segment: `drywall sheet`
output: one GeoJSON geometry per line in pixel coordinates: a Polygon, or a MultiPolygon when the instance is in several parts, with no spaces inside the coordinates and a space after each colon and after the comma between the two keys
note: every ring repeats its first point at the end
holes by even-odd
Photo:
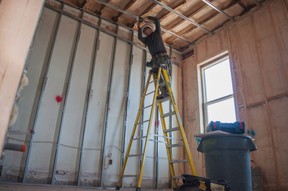
{"type": "MultiPolygon", "coordinates": [[[[143,72],[144,51],[136,46],[133,46],[133,58],[131,68],[129,88],[127,113],[126,126],[125,141],[125,145],[124,154],[126,154],[131,135],[138,111],[142,94],[142,88],[143,80],[142,76],[143,72]]],[[[129,157],[128,160],[127,167],[125,170],[125,174],[130,175],[136,175],[139,171],[139,166],[140,160],[139,156],[135,157],[129,157]]],[[[127,177],[123,179],[123,187],[129,187],[134,186],[136,188],[137,182],[135,177],[127,177]]],[[[140,145],[138,140],[134,140],[130,152],[131,155],[136,154],[140,154],[140,145]]],[[[135,137],[139,136],[138,131],[139,133],[140,127],[139,124],[135,133],[135,137]]]]}
{"type": "Polygon", "coordinates": [[[110,95],[107,122],[105,138],[104,156],[110,155],[112,160],[112,165],[111,165],[103,171],[103,186],[115,186],[118,179],[118,175],[120,171],[121,166],[120,162],[122,151],[121,152],[122,145],[124,140],[122,134],[124,123],[124,116],[126,101],[128,83],[129,54],[130,56],[131,46],[127,43],[117,39],[115,56],[114,60],[114,64],[111,87],[110,88],[110,95]]]}
{"type": "Polygon", "coordinates": [[[56,145],[59,122],[62,111],[61,112],[63,102],[57,102],[55,98],[58,96],[64,96],[64,87],[68,70],[71,63],[71,55],[76,38],[77,22],[65,16],[62,16],[54,48],[51,57],[50,64],[46,80],[36,118],[34,129],[35,129],[35,133],[32,139],[31,151],[29,157],[27,169],[26,180],[28,182],[36,181],[37,182],[47,182],[51,177],[51,172],[53,164],[53,154],[56,145]]]}
{"type": "MultiPolygon", "coordinates": [[[[147,147],[145,161],[143,175],[142,186],[145,187],[153,187],[154,185],[153,179],[155,178],[155,166],[155,142],[151,141],[147,141],[147,147]]],[[[151,106],[153,102],[153,98],[154,94],[150,92],[156,91],[155,90],[155,88],[154,83],[150,83],[147,89],[147,93],[145,93],[150,95],[146,95],[144,103],[144,107],[146,107],[143,111],[143,123],[141,132],[140,130],[140,135],[145,136],[147,135],[147,131],[149,123],[147,120],[149,120],[150,114],[152,108],[151,106]]],[[[154,115],[152,115],[151,128],[149,136],[149,139],[153,140],[155,137],[153,136],[157,133],[155,133],[156,119],[156,108],[155,106],[154,115]]],[[[149,70],[152,69],[146,67],[145,76],[145,85],[146,85],[148,78],[149,74],[149,70]]],[[[141,149],[142,154],[144,150],[145,139],[143,138],[141,143],[142,147],[140,147],[141,149]]],[[[151,61],[151,57],[149,53],[147,55],[147,61],[151,61]]],[[[153,80],[153,76],[151,76],[150,82],[154,81],[153,80]]]]}
{"type": "MultiPolygon", "coordinates": [[[[173,93],[175,100],[177,108],[177,109],[179,112],[181,118],[180,119],[182,122],[183,116],[181,116],[180,106],[178,101],[178,79],[177,75],[179,70],[179,66],[175,65],[173,65],[172,68],[172,87],[173,93]]],[[[172,149],[172,153],[173,159],[183,160],[183,156],[179,153],[181,152],[183,153],[183,151],[184,147],[177,147],[172,149]]],[[[180,131],[175,131],[174,133],[173,131],[173,136],[176,140],[172,141],[175,143],[183,143],[182,138],[180,134],[180,131]]],[[[174,114],[170,123],[172,123],[171,126],[172,128],[179,127],[178,123],[177,122],[176,117],[174,114]]],[[[182,165],[183,167],[183,163],[181,164],[182,163],[174,165],[174,167],[176,175],[179,175],[179,165],[182,165]]],[[[174,110],[174,109],[172,105],[171,106],[173,112],[174,110]]],[[[168,163],[167,165],[167,171],[168,169],[168,163]]]]}
{"type": "Polygon", "coordinates": [[[103,129],[105,125],[105,118],[108,92],[111,66],[112,66],[113,50],[115,38],[105,33],[101,32],[100,31],[97,49],[93,77],[92,75],[91,89],[89,93],[89,101],[88,105],[87,112],[83,142],[83,149],[80,172],[80,183],[83,185],[94,185],[100,186],[99,181],[101,174],[101,156],[102,152],[101,150],[103,138],[103,129]]]}
{"type": "Polygon", "coordinates": [[[78,174],[79,162],[82,146],[82,139],[84,127],[83,123],[84,119],[85,107],[88,85],[88,79],[91,66],[96,30],[93,28],[83,24],[81,27],[81,33],[75,54],[75,58],[74,60],[70,78],[68,82],[69,83],[65,103],[64,111],[61,123],[60,129],[59,140],[59,144],[56,155],[55,174],[55,183],[63,182],[68,183],[73,183],[77,182],[78,174]]]}
{"type": "MultiPolygon", "coordinates": [[[[10,128],[10,132],[12,132],[8,134],[8,141],[11,143],[21,144],[25,144],[28,146],[30,136],[29,131],[31,127],[31,123],[33,107],[34,104],[37,104],[38,97],[40,92],[38,88],[41,87],[43,80],[43,65],[47,62],[47,58],[52,41],[53,32],[55,31],[55,24],[58,16],[55,12],[45,8],[43,11],[34,40],[34,42],[31,48],[32,52],[27,63],[28,63],[26,67],[27,72],[27,76],[29,80],[29,85],[25,87],[21,93],[20,99],[17,103],[19,108],[18,117],[16,123],[10,128]]],[[[5,151],[4,165],[1,178],[3,180],[16,180],[17,176],[23,176],[23,167],[24,169],[23,155],[22,153],[13,151],[5,151]]],[[[26,151],[24,158],[26,157],[26,151]]]]}
{"type": "MultiPolygon", "coordinates": [[[[121,169],[122,155],[126,153],[127,146],[135,120],[144,84],[143,66],[146,55],[145,51],[141,48],[130,44],[73,19],[45,8],[35,40],[35,41],[28,66],[28,76],[31,75],[31,82],[33,86],[23,97],[28,111],[22,119],[26,124],[23,129],[34,128],[35,132],[32,137],[31,144],[26,164],[25,155],[19,155],[16,161],[10,153],[4,169],[9,169],[14,176],[14,181],[18,181],[21,176],[21,169],[25,169],[24,176],[24,183],[34,183],[106,187],[115,187],[121,169]],[[10,168],[11,164],[15,164],[15,170],[10,168]],[[33,117],[35,113],[35,122],[33,117]],[[127,95],[128,99],[126,108],[127,95]]],[[[148,141],[142,187],[168,186],[169,178],[167,154],[163,143],[157,149],[158,143],[148,141]]],[[[130,162],[126,169],[126,174],[138,174],[140,158],[135,156],[130,162]]],[[[158,130],[162,133],[161,126],[156,127],[155,118],[159,114],[155,113],[150,133],[155,134],[158,130]]],[[[138,141],[132,148],[131,153],[140,153],[142,142],[142,151],[144,142],[138,141]]],[[[123,186],[136,186],[136,178],[123,179],[123,186]]],[[[149,109],[144,112],[143,120],[149,119],[150,111],[149,109]]],[[[146,106],[152,103],[153,93],[145,101],[146,106]]],[[[164,104],[165,113],[169,112],[169,102],[164,104]]],[[[152,83],[147,92],[155,91],[152,83]]],[[[143,132],[140,128],[137,132],[138,136],[143,132]]],[[[149,68],[146,72],[146,79],[149,73],[149,68]]],[[[143,131],[147,130],[147,122],[143,131]]],[[[169,127],[169,119],[166,119],[167,124],[169,127]]],[[[154,139],[153,135],[149,138],[154,139]]]]}

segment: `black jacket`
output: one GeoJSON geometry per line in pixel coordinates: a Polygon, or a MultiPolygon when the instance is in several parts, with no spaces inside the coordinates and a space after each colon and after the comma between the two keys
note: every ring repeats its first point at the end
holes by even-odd
{"type": "Polygon", "coordinates": [[[166,52],[165,46],[164,46],[161,34],[161,31],[159,19],[155,17],[148,16],[149,19],[155,22],[156,27],[155,31],[150,34],[149,36],[145,37],[142,36],[142,31],[140,27],[138,30],[138,39],[146,45],[148,46],[149,51],[152,56],[154,56],[157,54],[164,52],[166,52]]]}

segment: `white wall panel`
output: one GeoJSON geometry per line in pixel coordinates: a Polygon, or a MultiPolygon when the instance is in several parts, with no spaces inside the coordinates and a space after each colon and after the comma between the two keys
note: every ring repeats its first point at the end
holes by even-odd
{"type": "MultiPolygon", "coordinates": [[[[126,124],[125,147],[124,154],[126,154],[128,145],[138,111],[141,98],[142,94],[142,87],[143,79],[142,81],[144,53],[143,50],[135,46],[133,48],[133,61],[131,67],[129,95],[126,124]]],[[[135,175],[139,172],[139,157],[129,157],[126,170],[124,174],[135,175]]],[[[133,185],[136,187],[137,182],[135,178],[128,178],[128,177],[123,179],[123,187],[127,187],[133,185]]],[[[130,149],[130,154],[140,154],[140,146],[139,142],[135,140],[132,144],[131,151],[130,149]]],[[[137,137],[138,130],[136,134],[137,137]]],[[[136,128],[139,129],[139,126],[136,128]]]]}
{"type": "Polygon", "coordinates": [[[104,151],[104,155],[112,153],[113,164],[104,170],[103,184],[109,186],[115,185],[118,179],[118,175],[120,171],[121,166],[120,161],[121,155],[121,151],[123,140],[122,141],[123,122],[124,114],[126,98],[126,94],[128,82],[128,72],[130,49],[130,45],[123,41],[117,39],[117,45],[115,54],[114,65],[111,88],[109,106],[107,122],[106,133],[106,139],[104,151]]]}
{"type": "MultiPolygon", "coordinates": [[[[33,183],[71,184],[81,186],[114,187],[119,178],[123,151],[125,155],[143,91],[143,62],[146,58],[144,50],[121,40],[104,32],[100,32],[96,29],[63,15],[59,17],[60,23],[57,27],[57,13],[45,7],[35,41],[28,67],[28,75],[31,79],[31,87],[24,91],[23,102],[24,111],[20,117],[21,122],[17,123],[14,129],[25,130],[34,127],[35,133],[32,137],[24,178],[24,182],[33,183]],[[58,103],[55,96],[60,96],[64,99],[58,103]],[[36,115],[35,124],[31,113],[36,115]],[[107,164],[111,156],[112,164],[107,164]],[[133,55],[131,58],[131,50],[133,50],[133,55]]],[[[156,187],[156,166],[158,169],[158,185],[169,185],[168,161],[164,143],[158,146],[155,142],[148,141],[147,152],[143,177],[142,187],[156,187]],[[158,167],[155,160],[159,160],[158,167]],[[157,145],[159,154],[156,153],[157,145]]],[[[15,181],[25,163],[25,155],[8,154],[6,164],[4,172],[9,169],[14,176],[15,181]],[[15,165],[15,170],[9,166],[15,165]]],[[[139,157],[129,159],[125,174],[137,174],[139,170],[139,157]]],[[[140,142],[134,141],[130,154],[140,154],[140,142]]],[[[136,186],[136,178],[124,178],[123,186],[136,186]]],[[[145,106],[150,105],[153,100],[153,94],[146,97],[145,106]]],[[[151,109],[147,108],[144,112],[143,120],[149,119],[151,109]]],[[[151,134],[155,133],[155,114],[152,121],[151,134]]],[[[169,111],[169,102],[164,104],[165,114],[169,111]]],[[[148,123],[145,122],[143,134],[146,134],[148,123]]],[[[150,84],[148,92],[154,91],[154,85],[150,84]]],[[[150,68],[146,68],[146,80],[149,73],[150,68]]],[[[161,124],[159,120],[159,131],[162,135],[161,124]]],[[[26,136],[14,136],[25,140],[26,136]]],[[[138,128],[138,137],[142,129],[138,128]]],[[[141,147],[143,152],[144,140],[141,147]]],[[[147,54],[148,60],[152,57],[147,54]]],[[[167,124],[169,127],[169,121],[167,117],[167,124]]]]}
{"type": "MultiPolygon", "coordinates": [[[[41,81],[41,75],[43,72],[43,66],[47,59],[47,54],[49,51],[49,47],[51,44],[52,33],[55,28],[54,26],[57,18],[56,12],[50,10],[45,8],[39,22],[38,28],[34,39],[34,43],[31,48],[32,52],[28,61],[27,60],[28,65],[26,66],[27,70],[27,75],[29,79],[29,85],[23,89],[21,93],[21,97],[17,104],[18,104],[19,110],[18,117],[16,123],[9,129],[15,132],[28,132],[30,128],[32,128],[29,124],[31,119],[31,115],[33,110],[33,105],[37,99],[39,92],[36,91],[39,86],[41,81]]],[[[9,176],[10,181],[12,176],[15,178],[21,174],[22,177],[22,169],[19,173],[20,168],[23,168],[23,153],[12,151],[6,151],[3,170],[1,178],[5,180],[5,175],[9,176]]],[[[8,136],[13,139],[7,139],[12,143],[23,144],[26,139],[26,135],[17,133],[13,134],[12,133],[8,136]]],[[[27,145],[27,141],[25,144],[27,145]]],[[[30,136],[27,137],[30,138],[30,136]]]]}
{"type": "MultiPolygon", "coordinates": [[[[153,187],[152,183],[153,184],[154,184],[153,180],[155,173],[155,161],[154,159],[155,155],[154,142],[148,141],[147,146],[145,162],[143,175],[143,179],[142,183],[143,187],[153,187]]],[[[148,94],[145,98],[144,105],[144,107],[151,105],[153,102],[153,98],[154,94],[149,94],[150,92],[155,91],[155,87],[153,83],[152,83],[148,86],[147,93],[148,94]]],[[[144,110],[143,115],[143,121],[145,121],[149,119],[151,110],[152,107],[148,107],[144,110]]],[[[156,106],[151,124],[151,127],[150,134],[154,134],[155,124],[156,106]]],[[[149,122],[147,122],[143,124],[143,136],[146,136],[149,122]]],[[[149,74],[149,72],[151,68],[146,67],[146,75],[145,82],[146,84],[149,74]]],[[[147,61],[151,61],[151,56],[149,52],[147,54],[147,61]]],[[[142,153],[144,149],[145,139],[143,139],[142,144],[142,153]]],[[[151,78],[150,82],[154,80],[152,75],[151,78]]],[[[154,137],[150,135],[150,139],[154,139],[154,137]]]]}
{"type": "MultiPolygon", "coordinates": [[[[160,144],[158,145],[159,155],[159,164],[158,171],[159,169],[158,178],[158,186],[162,187],[166,187],[169,185],[170,175],[168,159],[166,148],[165,144],[160,144]]],[[[173,64],[172,67],[172,76],[171,81],[172,89],[175,100],[177,100],[177,72],[178,66],[177,66],[173,64]]],[[[173,114],[171,121],[168,116],[165,118],[166,126],[167,129],[170,128],[178,127],[178,125],[174,115],[173,114]],[[169,122],[172,121],[172,123],[169,122]]],[[[170,102],[168,101],[162,104],[163,106],[164,114],[170,112],[170,102]]],[[[172,134],[173,140],[170,140],[173,144],[177,143],[179,139],[177,131],[173,131],[172,134]]],[[[178,150],[177,148],[172,148],[172,159],[179,159],[178,150]]],[[[162,125],[160,122],[160,126],[159,133],[161,135],[163,135],[162,125]]],[[[177,170],[178,164],[174,165],[174,169],[177,176],[177,170]]],[[[173,111],[173,108],[171,104],[171,111],[173,111]]],[[[161,137],[160,141],[164,141],[163,137],[162,139],[161,137]]]]}
{"type": "MultiPolygon", "coordinates": [[[[178,90],[177,86],[178,76],[177,78],[178,70],[179,66],[175,65],[173,65],[172,72],[172,85],[173,93],[177,106],[178,110],[179,110],[179,106],[177,101],[178,99],[178,90]]],[[[174,159],[178,159],[183,160],[183,152],[184,147],[175,147],[177,148],[173,148],[173,150],[172,154],[174,159]]],[[[173,136],[178,140],[173,143],[182,143],[182,141],[180,141],[182,138],[180,134],[180,131],[175,131],[173,134],[173,136]]],[[[175,115],[173,115],[172,122],[172,129],[173,127],[177,127],[179,126],[176,119],[175,115]]],[[[178,174],[179,172],[179,168],[178,170],[179,165],[175,165],[175,173],[180,176],[182,174],[178,174]]],[[[182,121],[183,116],[179,115],[182,117],[181,119],[182,121]]],[[[180,163],[180,165],[184,165],[182,164],[180,163]]],[[[174,107],[172,106],[171,106],[172,108],[174,107]]],[[[178,112],[181,113],[181,111],[178,112]]]]}
{"type": "Polygon", "coordinates": [[[81,182],[84,184],[97,184],[100,178],[101,166],[101,160],[102,135],[104,126],[106,99],[107,98],[110,68],[111,68],[113,55],[114,37],[111,36],[100,31],[98,44],[99,49],[97,50],[94,71],[91,88],[88,108],[87,115],[86,124],[83,145],[83,155],[81,167],[81,182]]]}
{"type": "Polygon", "coordinates": [[[58,174],[55,175],[56,181],[63,179],[67,182],[76,182],[77,177],[79,156],[81,144],[83,127],[83,117],[85,102],[87,91],[88,78],[89,71],[91,67],[92,53],[94,44],[94,40],[96,31],[95,29],[86,25],[82,25],[81,30],[81,34],[78,45],[72,70],[69,87],[66,99],[63,117],[61,126],[61,130],[59,141],[59,150],[57,155],[56,168],[56,172],[59,172],[58,174]],[[64,174],[60,173],[61,172],[67,172],[64,174]]]}
{"type": "Polygon", "coordinates": [[[59,95],[62,96],[64,92],[63,90],[71,56],[72,47],[75,39],[75,35],[77,26],[77,22],[65,16],[62,16],[61,21],[56,39],[56,41],[50,62],[49,70],[47,75],[47,79],[41,100],[38,110],[37,118],[35,124],[35,134],[33,138],[32,147],[30,154],[30,159],[28,162],[29,171],[29,175],[27,180],[37,178],[39,181],[39,176],[33,178],[34,174],[33,172],[41,172],[41,177],[43,176],[44,179],[50,176],[51,164],[51,157],[52,153],[48,152],[38,155],[44,148],[40,146],[46,143],[45,148],[47,148],[47,145],[54,146],[57,129],[56,129],[59,118],[60,111],[61,105],[55,101],[55,96],[59,95]]]}

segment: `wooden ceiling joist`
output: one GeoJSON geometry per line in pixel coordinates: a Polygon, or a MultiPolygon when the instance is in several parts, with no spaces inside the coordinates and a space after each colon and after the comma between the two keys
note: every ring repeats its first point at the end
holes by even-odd
{"type": "Polygon", "coordinates": [[[189,45],[191,45],[205,36],[212,34],[228,22],[232,22],[236,19],[250,11],[256,6],[261,6],[265,0],[176,0],[178,1],[170,0],[120,0],[55,0],[66,2],[78,7],[88,12],[96,13],[102,17],[117,23],[123,26],[128,26],[129,28],[133,28],[139,17],[145,17],[149,15],[154,16],[160,19],[162,30],[164,32],[163,37],[165,43],[169,44],[174,48],[178,50],[183,49],[189,45]]]}
{"type": "Polygon", "coordinates": [[[156,0],[149,0],[152,1],[155,3],[156,3],[169,11],[177,15],[185,20],[186,20],[192,24],[200,28],[206,32],[209,33],[210,33],[212,32],[208,30],[192,19],[187,17],[181,13],[177,11],[176,11],[168,6],[156,0]]]}
{"type": "MultiPolygon", "coordinates": [[[[124,8],[124,10],[126,10],[130,8],[137,0],[131,0],[124,8]]],[[[117,22],[119,18],[123,13],[122,12],[118,12],[118,14],[117,15],[112,17],[112,20],[115,22],[117,22]]]]}

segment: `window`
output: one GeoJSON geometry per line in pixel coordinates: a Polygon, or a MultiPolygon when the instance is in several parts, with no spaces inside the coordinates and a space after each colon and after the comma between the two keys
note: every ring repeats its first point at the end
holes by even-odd
{"type": "Polygon", "coordinates": [[[235,122],[236,118],[233,87],[229,59],[227,55],[217,59],[201,65],[200,66],[202,93],[201,97],[202,97],[202,113],[204,123],[203,124],[206,128],[210,121],[219,121],[224,123],[235,122]]]}

